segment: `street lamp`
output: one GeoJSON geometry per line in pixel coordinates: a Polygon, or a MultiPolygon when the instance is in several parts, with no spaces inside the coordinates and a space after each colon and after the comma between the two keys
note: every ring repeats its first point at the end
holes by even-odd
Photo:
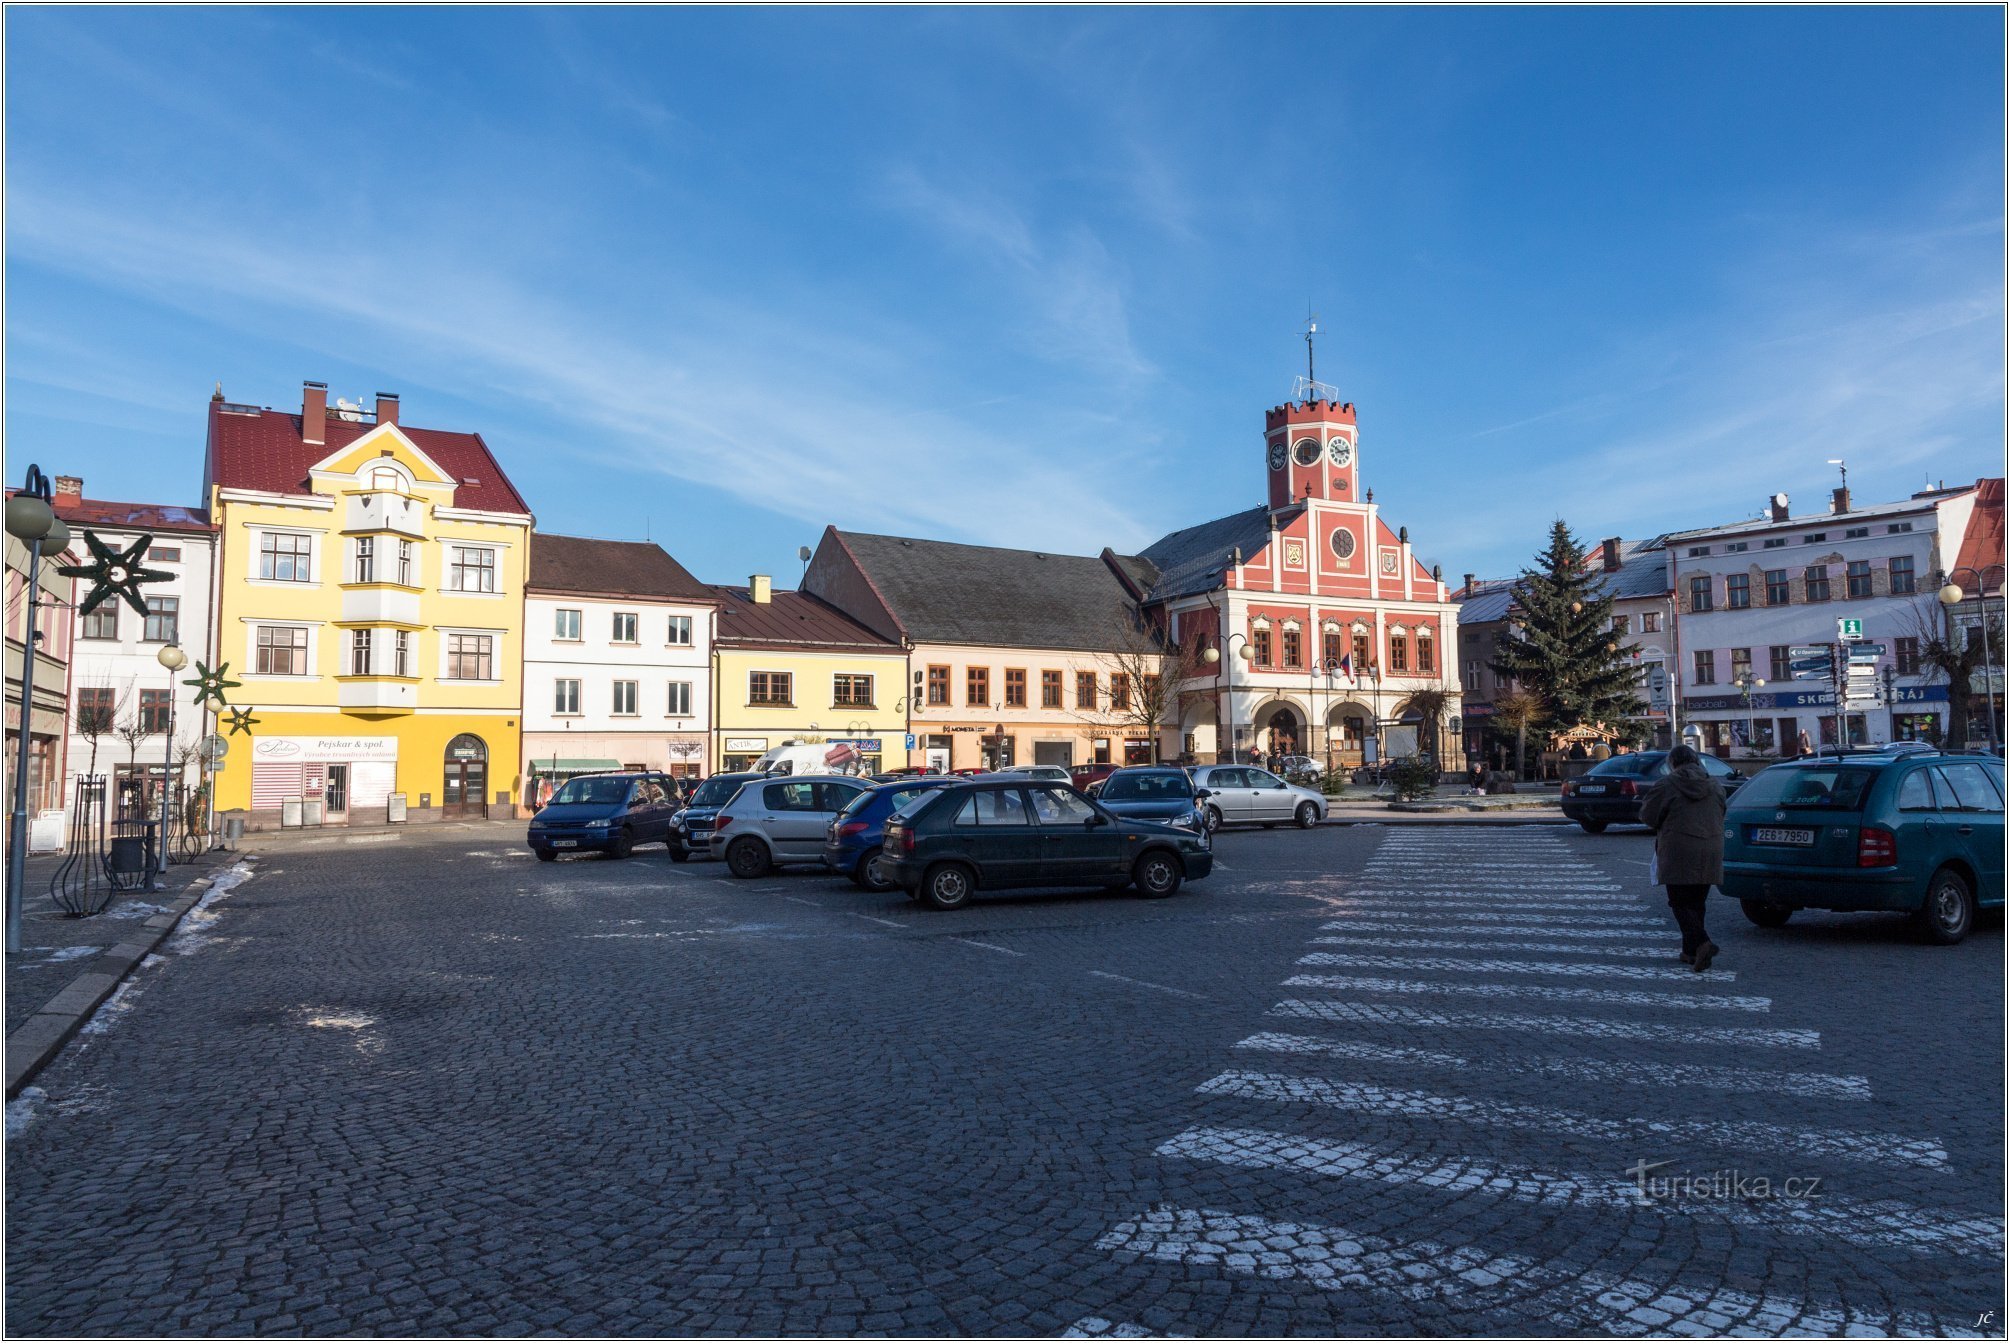
{"type": "Polygon", "coordinates": [[[1756,676],[1748,668],[1732,677],[1732,684],[1739,688],[1744,698],[1747,717],[1747,752],[1756,752],[1756,744],[1752,700],[1752,693],[1755,688],[1763,687],[1766,683],[1765,678],[1756,676]]]}
{"type": "MultiPolygon", "coordinates": [[[[1236,763],[1233,727],[1233,663],[1227,667],[1227,693],[1225,700],[1228,720],[1227,729],[1231,763],[1236,763]]],[[[1219,642],[1233,645],[1236,640],[1243,640],[1243,646],[1234,649],[1234,655],[1246,664],[1253,661],[1253,651],[1248,645],[1248,635],[1241,632],[1232,632],[1219,642]]],[[[1211,667],[1222,662],[1222,649],[1218,646],[1206,648],[1202,658],[1211,667]]],[[[1217,755],[1218,760],[1221,752],[1218,746],[1217,755]]]]}
{"type": "Polygon", "coordinates": [[[174,697],[175,675],[186,665],[187,659],[183,651],[172,643],[162,647],[157,654],[157,660],[168,672],[167,720],[165,727],[161,781],[161,804],[159,828],[155,848],[155,874],[152,889],[156,891],[165,889],[161,879],[168,864],[168,850],[172,776],[170,772],[174,749],[174,697]]]}
{"type": "Polygon", "coordinates": [[[1989,574],[1993,569],[1997,583],[1997,597],[2004,597],[2002,566],[1991,566],[1979,569],[1964,565],[1942,576],[1945,581],[1938,594],[1938,599],[1946,610],[1951,640],[1954,609],[1967,597],[1964,587],[1954,580],[1956,575],[1967,572],[1974,578],[1982,616],[1981,636],[1985,675],[1985,703],[1987,707],[1991,745],[2001,741],[1997,722],[1995,673],[1989,643],[1987,599],[1990,595],[1987,589],[1989,574]]]}
{"type": "Polygon", "coordinates": [[[57,554],[68,544],[69,532],[52,509],[53,487],[36,465],[29,465],[22,490],[6,501],[5,531],[25,544],[28,550],[18,726],[18,742],[11,803],[6,885],[6,952],[17,953],[21,950],[21,923],[25,885],[25,860],[27,845],[27,790],[33,705],[33,686],[38,643],[39,569],[44,550],[57,554]]]}

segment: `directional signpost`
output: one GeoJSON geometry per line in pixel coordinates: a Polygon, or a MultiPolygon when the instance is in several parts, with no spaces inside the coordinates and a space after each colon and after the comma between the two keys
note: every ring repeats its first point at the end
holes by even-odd
{"type": "Polygon", "coordinates": [[[1863,621],[1859,618],[1839,617],[1837,621],[1838,631],[1838,640],[1845,642],[1854,642],[1863,639],[1863,621]]]}
{"type": "Polygon", "coordinates": [[[1812,646],[1792,646],[1789,650],[1790,657],[1789,668],[1794,680],[1831,680],[1834,668],[1833,648],[1828,645],[1812,646]]]}

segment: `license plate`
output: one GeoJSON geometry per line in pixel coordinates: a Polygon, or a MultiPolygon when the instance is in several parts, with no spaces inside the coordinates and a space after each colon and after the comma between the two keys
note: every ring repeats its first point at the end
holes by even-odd
{"type": "Polygon", "coordinates": [[[1811,846],[1815,840],[1815,830],[1805,828],[1790,828],[1760,827],[1752,831],[1752,842],[1759,843],[1804,846],[1811,846]]]}
{"type": "Polygon", "coordinates": [[[572,848],[578,846],[578,841],[573,839],[559,839],[552,841],[552,847],[557,848],[572,848]]]}
{"type": "Polygon", "coordinates": [[[1607,791],[1605,785],[1579,785],[1575,792],[1584,795],[1602,795],[1607,791]]]}

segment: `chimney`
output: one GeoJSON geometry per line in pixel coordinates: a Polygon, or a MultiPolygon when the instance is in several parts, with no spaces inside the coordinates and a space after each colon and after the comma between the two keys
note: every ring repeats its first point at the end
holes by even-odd
{"type": "Polygon", "coordinates": [[[398,423],[399,398],[397,394],[378,391],[376,395],[376,421],[378,425],[390,424],[394,425],[398,423]]]}
{"type": "Polygon", "coordinates": [[[1621,538],[1606,538],[1601,543],[1601,562],[1605,572],[1615,572],[1621,568],[1620,553],[1621,538]]]}
{"type": "Polygon", "coordinates": [[[59,475],[53,478],[53,491],[57,498],[81,499],[83,483],[81,477],[59,475]]]}
{"type": "Polygon", "coordinates": [[[303,388],[302,437],[306,444],[322,444],[326,442],[325,432],[327,416],[327,384],[323,382],[306,381],[303,388]]]}
{"type": "Polygon", "coordinates": [[[1850,494],[1847,487],[1839,487],[1833,491],[1832,500],[1832,512],[1837,515],[1847,514],[1851,509],[1850,494]]]}
{"type": "Polygon", "coordinates": [[[771,600],[771,578],[767,575],[754,574],[750,578],[749,586],[750,600],[756,604],[769,604],[771,600]]]}
{"type": "Polygon", "coordinates": [[[1772,495],[1769,501],[1770,520],[1775,523],[1783,523],[1789,521],[1789,502],[1787,493],[1782,492],[1772,495]]]}
{"type": "Polygon", "coordinates": [[[1466,573],[1463,577],[1463,592],[1468,596],[1472,595],[1476,576],[1472,573],[1466,573]]]}

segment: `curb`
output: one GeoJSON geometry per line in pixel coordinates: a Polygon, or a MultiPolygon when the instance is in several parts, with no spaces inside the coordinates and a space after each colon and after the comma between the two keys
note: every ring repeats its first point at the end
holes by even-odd
{"type": "Polygon", "coordinates": [[[194,878],[166,912],[147,918],[138,932],[103,952],[91,962],[99,968],[80,974],[6,1038],[6,1099],[11,1101],[53,1060],[125,978],[174,930],[184,915],[197,904],[217,878],[231,869],[225,866],[194,878]]]}

